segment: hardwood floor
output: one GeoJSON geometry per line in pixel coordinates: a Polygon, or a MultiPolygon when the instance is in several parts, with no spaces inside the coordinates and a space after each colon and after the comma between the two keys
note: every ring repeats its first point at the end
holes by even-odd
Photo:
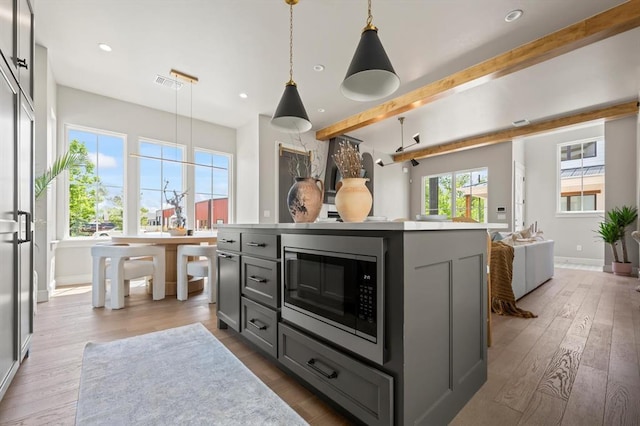
{"type": "MultiPolygon", "coordinates": [[[[451,423],[455,425],[492,425],[547,424],[580,425],[640,425],[640,292],[633,291],[639,282],[634,278],[621,278],[605,273],[557,268],[555,278],[521,300],[518,305],[539,315],[534,319],[493,316],[493,345],[489,350],[489,374],[487,382],[451,423]]],[[[0,405],[0,425],[73,424],[75,412],[83,348],[87,341],[107,341],[197,322],[201,322],[261,379],[311,424],[326,425],[350,424],[347,420],[248,346],[232,332],[216,328],[215,305],[207,305],[204,294],[197,294],[184,303],[172,298],[154,302],[146,295],[143,287],[133,288],[125,310],[92,309],[90,286],[60,288],[50,302],[38,305],[35,334],[30,356],[22,366],[0,405]]]]}

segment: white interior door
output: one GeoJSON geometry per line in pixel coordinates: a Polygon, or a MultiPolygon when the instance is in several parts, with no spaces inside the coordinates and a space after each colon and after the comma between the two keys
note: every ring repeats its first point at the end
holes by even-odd
{"type": "Polygon", "coordinates": [[[525,224],[525,166],[518,162],[514,162],[514,206],[513,210],[514,214],[513,220],[514,228],[516,232],[524,228],[525,224]]]}

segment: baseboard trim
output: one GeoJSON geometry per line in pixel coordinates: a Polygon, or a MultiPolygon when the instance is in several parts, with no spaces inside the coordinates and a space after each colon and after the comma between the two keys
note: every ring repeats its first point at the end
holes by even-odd
{"type": "Polygon", "coordinates": [[[92,274],[80,274],[78,275],[72,275],[66,276],[56,277],[55,282],[56,288],[62,286],[66,286],[82,284],[87,284],[91,283],[92,279],[92,274]]]}
{"type": "Polygon", "coordinates": [[[47,290],[38,290],[37,295],[37,300],[36,298],[37,303],[48,302],[49,300],[49,291],[47,290]]]}
{"type": "Polygon", "coordinates": [[[566,257],[558,256],[554,256],[554,263],[571,263],[587,265],[598,266],[603,266],[604,262],[604,259],[582,258],[566,257]]]}

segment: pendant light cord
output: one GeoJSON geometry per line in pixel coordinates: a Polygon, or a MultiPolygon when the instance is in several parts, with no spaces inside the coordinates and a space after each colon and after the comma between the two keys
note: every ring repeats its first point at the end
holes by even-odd
{"type": "Polygon", "coordinates": [[[371,0],[368,0],[368,11],[367,26],[365,27],[369,27],[372,26],[372,21],[373,17],[372,15],[371,0]]]}
{"type": "Polygon", "coordinates": [[[290,79],[289,83],[294,83],[293,78],[293,1],[290,5],[290,43],[289,47],[290,53],[289,51],[290,63],[290,79]]]}

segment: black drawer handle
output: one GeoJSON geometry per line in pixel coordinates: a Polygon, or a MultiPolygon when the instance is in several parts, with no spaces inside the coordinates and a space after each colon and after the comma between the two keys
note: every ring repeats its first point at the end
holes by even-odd
{"type": "Polygon", "coordinates": [[[249,276],[248,279],[255,282],[260,283],[266,283],[267,281],[267,279],[259,277],[251,276],[249,276]]]}
{"type": "Polygon", "coordinates": [[[235,257],[233,255],[223,254],[224,253],[220,253],[219,252],[218,257],[228,259],[235,257]]]}
{"type": "Polygon", "coordinates": [[[23,68],[28,69],[27,59],[16,58],[16,62],[17,66],[23,68]]]}
{"type": "Polygon", "coordinates": [[[313,358],[312,358],[308,361],[307,362],[307,366],[309,367],[323,376],[328,379],[334,379],[338,377],[338,373],[336,371],[325,365],[325,368],[330,371],[328,372],[326,371],[320,367],[321,363],[317,360],[313,358]]]}
{"type": "Polygon", "coordinates": [[[266,247],[266,244],[264,243],[249,242],[245,245],[252,247],[266,247]]]}
{"type": "Polygon", "coordinates": [[[228,239],[223,239],[225,238],[218,240],[223,243],[234,243],[235,241],[236,240],[228,239]]]}
{"type": "Polygon", "coordinates": [[[247,322],[254,327],[259,330],[265,330],[267,329],[267,325],[256,319],[252,319],[247,322]]]}

